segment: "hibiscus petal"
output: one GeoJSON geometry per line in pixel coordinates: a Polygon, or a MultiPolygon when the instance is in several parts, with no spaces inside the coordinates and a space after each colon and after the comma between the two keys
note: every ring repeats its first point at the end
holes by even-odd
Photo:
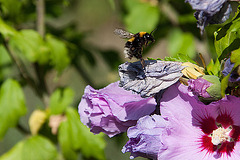
{"type": "Polygon", "coordinates": [[[233,123],[234,125],[239,126],[240,126],[240,98],[238,97],[233,96],[229,95],[228,95],[220,101],[219,101],[215,103],[219,103],[219,107],[220,107],[219,113],[227,113],[227,115],[230,115],[231,119],[232,117],[233,123]]]}
{"type": "Polygon", "coordinates": [[[140,97],[140,95],[134,94],[130,91],[127,91],[122,88],[118,86],[118,82],[111,84],[104,88],[99,90],[96,90],[90,86],[86,86],[84,93],[78,107],[81,121],[84,124],[90,128],[90,131],[96,134],[102,132],[106,134],[110,137],[125,131],[131,126],[135,125],[138,119],[143,116],[151,114],[155,109],[156,103],[154,98],[147,98],[145,99],[140,97]]]}
{"type": "Polygon", "coordinates": [[[123,153],[127,152],[131,152],[130,160],[131,159],[140,156],[153,159],[157,159],[157,156],[159,149],[166,149],[166,148],[162,142],[163,138],[161,137],[165,134],[167,134],[167,130],[168,122],[158,115],[154,115],[152,116],[146,116],[139,119],[136,126],[134,126],[128,129],[128,136],[130,140],[127,143],[123,148],[122,151],[123,153]]]}

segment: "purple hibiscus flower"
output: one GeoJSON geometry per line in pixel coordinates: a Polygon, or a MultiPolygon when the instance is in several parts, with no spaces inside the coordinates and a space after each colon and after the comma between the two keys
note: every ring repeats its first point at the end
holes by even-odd
{"type": "Polygon", "coordinates": [[[197,20],[197,27],[200,28],[201,32],[201,34],[203,34],[205,26],[206,26],[209,24],[217,24],[225,22],[229,17],[231,13],[232,9],[230,4],[229,4],[228,0],[187,0],[184,2],[188,2],[196,12],[195,11],[194,15],[197,20]]]}
{"type": "MultiPolygon", "coordinates": [[[[194,97],[193,94],[188,92],[187,86],[178,83],[168,88],[163,95],[160,103],[162,119],[165,119],[160,121],[155,120],[149,121],[149,126],[153,126],[157,124],[163,127],[158,132],[159,137],[155,134],[156,140],[149,139],[141,140],[148,144],[144,146],[150,145],[149,146],[159,145],[158,153],[154,152],[158,160],[162,159],[177,160],[193,160],[191,159],[200,160],[233,160],[240,159],[240,116],[240,106],[239,108],[240,99],[233,96],[227,96],[219,101],[213,102],[208,105],[203,104],[194,97]]],[[[139,130],[134,132],[136,133],[135,137],[141,134],[145,129],[138,125],[139,130]]],[[[141,146],[133,143],[133,142],[132,136],[127,144],[132,143],[132,147],[141,146]]],[[[155,132],[158,127],[152,127],[152,132],[155,132]]],[[[138,151],[147,154],[138,147],[138,151]]],[[[138,123],[140,126],[144,122],[138,123]]],[[[132,134],[130,129],[128,134],[132,134]]],[[[152,156],[148,158],[154,157],[152,156]]]]}
{"type": "Polygon", "coordinates": [[[123,148],[122,151],[123,153],[127,152],[131,152],[130,160],[131,159],[132,159],[139,156],[153,159],[157,159],[157,155],[159,150],[162,149],[166,149],[166,148],[163,142],[163,134],[167,134],[167,130],[168,122],[158,115],[155,115],[151,116],[146,116],[139,119],[137,125],[129,128],[127,134],[130,140],[127,143],[123,148]]]}
{"type": "Polygon", "coordinates": [[[89,127],[91,132],[97,134],[102,132],[106,134],[110,137],[125,131],[131,126],[135,125],[138,119],[143,116],[151,114],[155,109],[156,102],[155,102],[154,98],[142,98],[138,95],[134,94],[130,91],[127,91],[122,88],[118,87],[119,82],[115,82],[102,89],[98,90],[93,89],[91,86],[87,86],[83,95],[80,103],[78,107],[79,112],[82,123],[89,127]]]}
{"type": "Polygon", "coordinates": [[[232,71],[233,68],[235,63],[232,63],[230,59],[231,58],[228,58],[225,63],[224,66],[224,68],[222,72],[223,75],[226,76],[230,73],[231,73],[230,77],[229,78],[229,82],[239,82],[240,80],[239,71],[240,73],[240,68],[239,66],[237,67],[232,71]]]}

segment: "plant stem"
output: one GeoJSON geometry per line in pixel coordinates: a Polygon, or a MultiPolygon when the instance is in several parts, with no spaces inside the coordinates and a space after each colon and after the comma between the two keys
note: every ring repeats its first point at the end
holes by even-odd
{"type": "Polygon", "coordinates": [[[73,60],[73,65],[79,74],[81,75],[85,82],[94,88],[95,88],[95,86],[91,79],[90,79],[86,73],[79,64],[80,63],[77,63],[76,59],[78,58],[74,59],[76,60],[73,60]]]}
{"type": "Polygon", "coordinates": [[[38,88],[38,87],[35,82],[34,79],[32,79],[30,75],[27,71],[27,70],[23,64],[21,62],[15,55],[10,48],[7,43],[6,40],[3,40],[3,44],[11,58],[13,62],[14,62],[18,69],[22,78],[26,80],[29,85],[33,88],[34,88],[34,89],[38,96],[39,95],[41,98],[42,96],[42,94],[38,88]]]}
{"type": "MultiPolygon", "coordinates": [[[[36,28],[41,37],[44,39],[45,35],[45,1],[43,0],[37,0],[36,6],[36,10],[37,18],[36,28]]],[[[47,85],[46,86],[45,73],[44,68],[37,63],[34,63],[34,67],[36,72],[37,77],[39,81],[39,86],[43,91],[43,99],[45,106],[48,106],[48,97],[49,93],[47,85]]]]}
{"type": "Polygon", "coordinates": [[[37,0],[37,5],[36,3],[37,7],[36,5],[37,9],[37,25],[36,23],[37,27],[37,30],[40,35],[44,38],[45,32],[45,17],[44,19],[45,13],[45,1],[43,0],[37,0]]]}

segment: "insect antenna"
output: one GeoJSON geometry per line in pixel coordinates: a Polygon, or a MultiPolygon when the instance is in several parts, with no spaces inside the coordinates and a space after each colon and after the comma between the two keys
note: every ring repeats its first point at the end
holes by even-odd
{"type": "Polygon", "coordinates": [[[151,36],[153,33],[154,32],[158,29],[158,25],[150,34],[151,36]]]}

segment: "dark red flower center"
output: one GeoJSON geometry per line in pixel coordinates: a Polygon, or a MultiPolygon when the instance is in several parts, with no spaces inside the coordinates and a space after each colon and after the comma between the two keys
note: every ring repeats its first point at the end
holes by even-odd
{"type": "Polygon", "coordinates": [[[207,117],[203,119],[201,119],[200,126],[199,126],[204,134],[199,140],[200,144],[201,151],[207,151],[208,154],[213,154],[215,151],[216,155],[214,156],[220,157],[224,154],[231,157],[231,154],[234,149],[235,144],[239,141],[240,133],[240,126],[238,126],[234,125],[233,121],[230,115],[228,114],[221,114],[215,119],[211,117],[207,117]]]}

